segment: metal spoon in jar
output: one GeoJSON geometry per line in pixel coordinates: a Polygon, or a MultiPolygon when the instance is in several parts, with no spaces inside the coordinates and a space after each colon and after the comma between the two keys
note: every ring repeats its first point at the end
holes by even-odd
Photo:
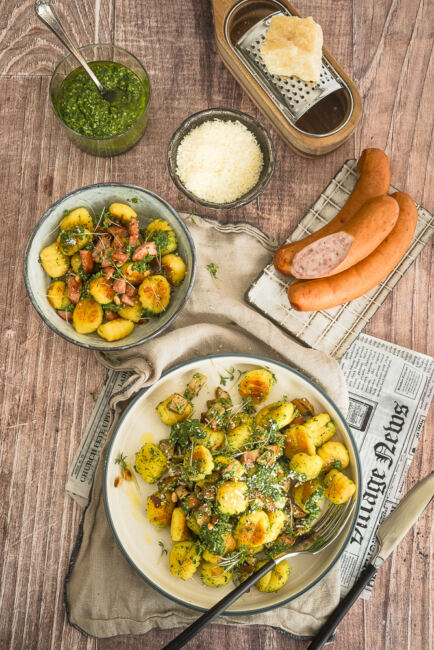
{"type": "Polygon", "coordinates": [[[109,89],[104,87],[98,79],[82,55],[66,33],[52,5],[37,0],[35,3],[35,10],[38,17],[59,39],[77,60],[95,84],[102,98],[112,104],[116,104],[122,102],[123,98],[123,92],[117,89],[109,89]]]}

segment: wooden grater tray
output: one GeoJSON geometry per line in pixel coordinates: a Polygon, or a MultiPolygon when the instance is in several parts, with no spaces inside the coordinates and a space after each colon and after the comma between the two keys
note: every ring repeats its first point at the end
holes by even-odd
{"type": "Polygon", "coordinates": [[[356,87],[327,49],[323,47],[321,78],[317,86],[303,82],[294,77],[280,77],[269,74],[260,54],[260,48],[269,24],[271,15],[276,13],[299,16],[296,10],[285,0],[212,0],[217,48],[226,66],[260,110],[272,123],[283,139],[295,152],[306,157],[314,157],[328,153],[340,146],[351,136],[361,116],[362,102],[356,87]]]}
{"type": "MultiPolygon", "coordinates": [[[[288,279],[276,271],[272,263],[265,268],[247,291],[246,301],[298,340],[308,346],[325,351],[335,358],[341,358],[391,292],[393,288],[430,240],[434,232],[434,217],[423,206],[418,206],[418,222],[413,239],[407,252],[392,272],[379,285],[363,296],[349,303],[327,310],[315,312],[300,312],[291,308],[287,295],[288,279]]],[[[352,159],[346,162],[303,218],[286,242],[296,241],[316,231],[334,218],[339,211],[345,204],[357,181],[356,160],[352,159]]],[[[395,192],[397,188],[391,187],[390,191],[395,192]]]]}

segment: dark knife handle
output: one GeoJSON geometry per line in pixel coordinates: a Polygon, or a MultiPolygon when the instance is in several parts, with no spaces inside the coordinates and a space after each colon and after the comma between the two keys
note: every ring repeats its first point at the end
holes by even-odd
{"type": "Polygon", "coordinates": [[[372,564],[368,564],[350,591],[339,604],[323,626],[313,639],[307,650],[319,650],[328,640],[344,617],[348,612],[372,577],[376,574],[377,570],[372,564]]]}

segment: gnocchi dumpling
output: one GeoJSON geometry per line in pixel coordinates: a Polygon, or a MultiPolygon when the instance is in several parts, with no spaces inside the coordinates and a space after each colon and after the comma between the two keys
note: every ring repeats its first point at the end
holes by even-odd
{"type": "Polygon", "coordinates": [[[275,421],[279,429],[280,429],[290,424],[295,414],[295,408],[292,402],[278,401],[262,408],[256,415],[255,421],[258,426],[266,426],[269,422],[270,419],[275,421]]]}
{"type": "Polygon", "coordinates": [[[163,423],[170,426],[187,418],[193,413],[193,405],[182,395],[178,393],[175,393],[158,404],[156,408],[158,414],[163,423]]]}
{"type": "Polygon", "coordinates": [[[82,226],[83,227],[90,232],[93,232],[94,228],[92,218],[88,210],[84,207],[78,207],[69,212],[60,222],[59,227],[60,231],[70,230],[78,226],[78,227],[82,226]]]}
{"type": "Polygon", "coordinates": [[[241,516],[236,526],[234,534],[237,545],[238,548],[245,547],[248,549],[253,549],[265,543],[270,530],[270,522],[266,513],[261,510],[257,510],[241,516]]]}
{"type": "Polygon", "coordinates": [[[274,383],[274,378],[272,373],[268,370],[264,368],[260,368],[247,372],[242,378],[239,385],[239,392],[242,398],[251,398],[253,402],[257,404],[265,400],[268,396],[274,383]]]}
{"type": "MultiPolygon", "coordinates": [[[[276,591],[282,588],[287,583],[290,572],[290,568],[286,560],[282,560],[280,563],[256,583],[256,586],[259,591],[268,593],[276,591]]],[[[258,568],[262,567],[267,561],[263,561],[258,564],[258,568]]]]}
{"type": "Polygon", "coordinates": [[[146,230],[146,239],[155,242],[160,253],[163,256],[173,252],[177,247],[177,239],[175,233],[167,221],[160,219],[156,219],[149,224],[146,230]]]}
{"type": "Polygon", "coordinates": [[[319,447],[317,453],[322,458],[324,465],[324,470],[327,471],[333,467],[336,469],[345,469],[349,464],[349,454],[345,446],[342,442],[330,440],[319,447]]]}
{"type": "Polygon", "coordinates": [[[71,303],[68,297],[68,291],[66,283],[62,281],[55,281],[48,287],[47,296],[48,300],[55,310],[65,310],[71,303]]]}
{"type": "Polygon", "coordinates": [[[323,460],[317,455],[309,455],[303,452],[298,452],[290,459],[290,468],[299,478],[299,479],[304,481],[314,479],[319,475],[323,467],[323,460]]]}
{"type": "Polygon", "coordinates": [[[198,551],[196,543],[192,541],[183,541],[175,544],[170,552],[169,559],[170,568],[173,575],[184,580],[190,579],[196,571],[199,566],[201,557],[200,552],[198,551]]]}
{"type": "Polygon", "coordinates": [[[175,507],[172,514],[171,521],[170,529],[171,539],[176,542],[184,541],[189,540],[191,536],[190,531],[187,525],[186,516],[182,508],[180,507],[175,507]]]}
{"type": "Polygon", "coordinates": [[[52,278],[58,278],[66,274],[69,268],[69,258],[63,254],[56,242],[55,242],[41,250],[40,255],[40,259],[42,266],[47,274],[52,278]]]}
{"type": "Polygon", "coordinates": [[[146,482],[151,484],[156,482],[162,475],[166,469],[167,465],[167,459],[163,452],[155,445],[151,443],[145,443],[136,454],[135,465],[136,471],[146,482]]]}
{"type": "Polygon", "coordinates": [[[170,301],[171,292],[170,285],[166,278],[161,275],[153,275],[145,278],[141,283],[138,290],[138,293],[143,309],[151,314],[159,314],[165,311],[170,301]]]}
{"type": "Polygon", "coordinates": [[[147,498],[146,509],[147,516],[149,521],[158,528],[164,528],[169,526],[175,505],[171,498],[171,495],[169,491],[164,491],[162,492],[156,492],[147,498]]]}
{"type": "Polygon", "coordinates": [[[333,503],[338,504],[342,504],[348,501],[354,494],[356,490],[356,485],[351,479],[337,469],[332,469],[324,476],[325,496],[333,503]]]}
{"type": "Polygon", "coordinates": [[[134,324],[132,321],[121,318],[117,318],[107,322],[99,326],[97,330],[98,334],[107,341],[111,342],[122,339],[127,336],[132,332],[134,328],[134,324]]]}
{"type": "Polygon", "coordinates": [[[103,320],[103,310],[100,304],[96,302],[93,298],[89,297],[85,298],[81,298],[75,307],[73,313],[72,322],[77,333],[84,334],[95,332],[100,326],[103,320]]]}
{"type": "Polygon", "coordinates": [[[214,563],[203,562],[201,568],[201,578],[204,583],[209,586],[218,588],[224,586],[228,584],[232,578],[232,571],[228,570],[226,571],[224,567],[214,563]]]}
{"type": "Polygon", "coordinates": [[[123,223],[127,225],[131,222],[132,219],[137,217],[137,214],[133,208],[129,205],[117,202],[113,202],[109,207],[109,211],[112,216],[118,219],[123,223]]]}
{"type": "Polygon", "coordinates": [[[183,259],[179,255],[172,253],[162,256],[161,263],[163,268],[169,281],[172,285],[177,286],[182,282],[185,276],[186,272],[186,265],[183,259]]]}
{"type": "Polygon", "coordinates": [[[218,488],[216,496],[216,500],[219,509],[222,514],[235,515],[244,512],[248,506],[248,488],[246,483],[242,481],[231,481],[233,480],[222,483],[218,488]]]}

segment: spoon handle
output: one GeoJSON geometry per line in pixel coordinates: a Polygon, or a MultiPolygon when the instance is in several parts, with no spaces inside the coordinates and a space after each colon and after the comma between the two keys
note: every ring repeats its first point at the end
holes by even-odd
{"type": "Polygon", "coordinates": [[[86,61],[65,31],[60,21],[55,12],[53,6],[47,3],[36,1],[35,4],[35,10],[38,17],[59,39],[76,59],[85,70],[97,87],[101,94],[104,92],[104,88],[95,75],[89,66],[86,61]]]}

